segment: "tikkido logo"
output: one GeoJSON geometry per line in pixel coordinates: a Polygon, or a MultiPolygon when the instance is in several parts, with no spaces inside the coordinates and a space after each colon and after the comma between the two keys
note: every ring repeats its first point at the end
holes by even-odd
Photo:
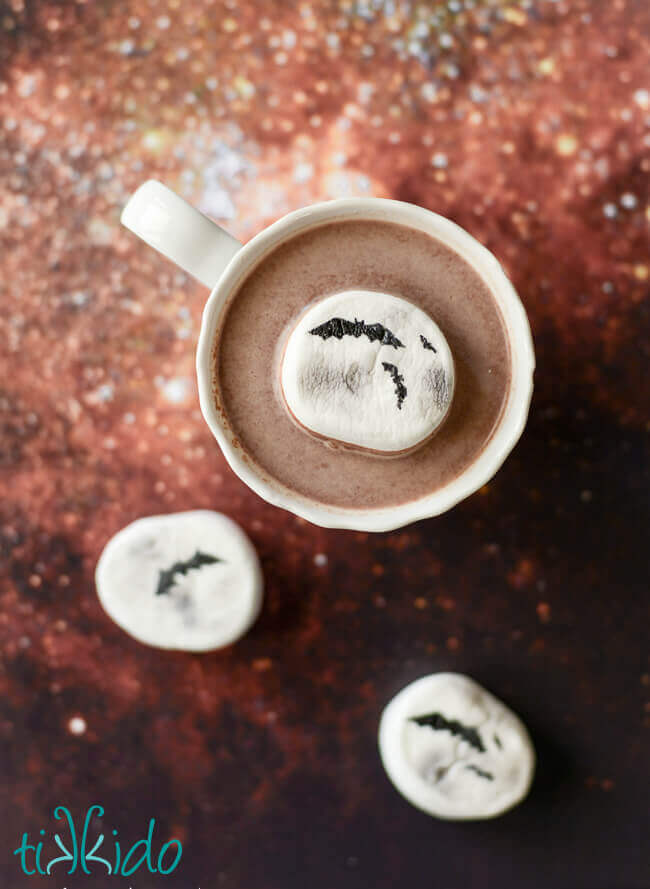
{"type": "Polygon", "coordinates": [[[110,831],[112,838],[107,841],[104,832],[94,831],[91,838],[93,818],[104,818],[104,808],[99,805],[93,805],[87,810],[81,832],[78,831],[71,813],[66,807],[59,806],[54,809],[54,818],[65,825],[60,832],[54,833],[52,838],[61,855],[50,856],[52,849],[44,829],[39,830],[40,839],[31,845],[29,833],[23,833],[21,843],[12,853],[18,857],[23,874],[49,876],[53,874],[79,875],[99,872],[115,876],[130,876],[141,868],[152,874],[168,875],[175,871],[180,862],[183,851],[180,839],[171,839],[160,846],[156,857],[154,849],[155,818],[150,819],[146,837],[137,841],[128,849],[123,849],[117,837],[118,831],[114,829],[110,831]]]}

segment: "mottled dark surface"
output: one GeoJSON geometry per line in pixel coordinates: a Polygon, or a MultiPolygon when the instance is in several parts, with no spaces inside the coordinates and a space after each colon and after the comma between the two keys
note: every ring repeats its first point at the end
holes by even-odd
{"type": "MultiPolygon", "coordinates": [[[[133,889],[303,889],[510,887],[521,889],[648,889],[648,668],[647,658],[649,345],[648,195],[650,8],[645,0],[452,0],[448,3],[211,2],[207,0],[70,2],[0,1],[0,541],[2,564],[0,627],[0,874],[3,887],[37,886],[42,877],[21,878],[13,852],[23,830],[52,829],[51,809],[62,803],[78,814],[97,801],[107,808],[105,827],[134,842],[156,815],[162,836],[179,836],[186,845],[182,865],[172,877],[133,876],[133,889]],[[451,216],[494,250],[507,267],[530,313],[540,365],[530,423],[520,444],[492,484],[446,516],[379,537],[321,530],[265,505],[230,473],[199,414],[191,365],[204,292],[117,226],[120,207],[136,184],[151,175],[176,187],[244,240],[289,209],[341,193],[387,195],[416,202],[451,216]],[[109,535],[139,515],[199,507],[222,509],[242,523],[261,552],[268,591],[262,616],[249,635],[232,649],[204,656],[160,653],[131,641],[103,614],[93,590],[94,563],[109,535]],[[468,672],[514,707],[529,724],[540,758],[531,798],[503,819],[475,824],[441,824],[401,800],[383,773],[374,742],[380,709],[404,683],[439,668],[468,672]]],[[[129,881],[59,874],[46,885],[96,889],[129,881]]]]}

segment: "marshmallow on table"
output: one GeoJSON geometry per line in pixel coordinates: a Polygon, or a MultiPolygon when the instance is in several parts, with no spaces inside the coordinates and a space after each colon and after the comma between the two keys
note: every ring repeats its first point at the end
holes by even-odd
{"type": "Polygon", "coordinates": [[[312,305],[305,311],[289,334],[282,361],[280,383],[287,407],[297,422],[314,434],[336,442],[383,453],[396,453],[414,448],[431,435],[444,419],[453,398],[454,370],[452,355],[442,332],[427,314],[409,301],[382,292],[351,290],[330,296],[312,305]]]}
{"type": "Polygon", "coordinates": [[[391,700],[382,714],[379,732],[379,748],[384,767],[397,790],[419,809],[442,819],[485,819],[501,814],[521,801],[528,792],[534,772],[535,753],[526,728],[516,715],[500,701],[467,676],[453,673],[436,673],[409,684],[391,700]]]}
{"type": "Polygon", "coordinates": [[[206,510],[143,518],[132,523],[119,532],[108,542],[97,564],[96,581],[98,596],[106,612],[122,629],[141,642],[158,648],[194,651],[207,651],[228,645],[244,634],[258,615],[262,601],[263,581],[259,561],[254,547],[237,524],[222,514],[206,510]]]}

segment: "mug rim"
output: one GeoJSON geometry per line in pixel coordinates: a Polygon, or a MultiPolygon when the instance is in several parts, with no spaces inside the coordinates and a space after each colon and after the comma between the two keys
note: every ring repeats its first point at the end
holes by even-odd
{"type": "Polygon", "coordinates": [[[535,361],[533,342],[527,315],[519,297],[496,257],[458,224],[432,211],[414,204],[383,198],[342,198],[315,204],[290,212],[261,231],[235,253],[212,290],[203,311],[196,356],[196,368],[201,411],[229,466],[246,485],[265,500],[321,527],[370,532],[390,531],[422,519],[434,517],[448,510],[483,486],[494,476],[518,441],[525,426],[532,396],[535,361]],[[223,413],[217,408],[213,391],[212,354],[221,314],[233,292],[260,259],[289,237],[324,223],[357,218],[380,220],[409,226],[437,238],[457,252],[486,282],[502,314],[509,343],[511,382],[506,404],[487,444],[474,462],[444,486],[417,499],[393,506],[361,509],[337,507],[316,502],[273,481],[245,455],[223,413]]]}

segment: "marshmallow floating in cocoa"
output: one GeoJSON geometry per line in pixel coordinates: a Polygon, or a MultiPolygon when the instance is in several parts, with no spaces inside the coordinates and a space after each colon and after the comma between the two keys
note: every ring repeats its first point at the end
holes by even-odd
{"type": "Polygon", "coordinates": [[[222,514],[206,510],[193,511],[139,519],[118,532],[107,544],[97,564],[96,583],[99,598],[106,612],[126,632],[141,642],[158,648],[194,651],[206,651],[226,646],[242,636],[255,620],[261,607],[263,586],[261,569],[255,549],[239,526],[222,514]]]}
{"type": "Polygon", "coordinates": [[[501,702],[469,677],[453,673],[436,673],[409,684],[391,700],[382,714],[379,732],[380,753],[386,772],[398,791],[416,807],[439,818],[464,820],[489,818],[501,814],[521,801],[528,793],[534,772],[535,753],[526,728],[516,715],[501,702]]]}
{"type": "Polygon", "coordinates": [[[350,290],[330,296],[312,305],[305,311],[289,334],[282,360],[280,379],[283,396],[289,410],[298,423],[313,433],[331,441],[388,454],[412,449],[429,437],[443,421],[452,401],[454,385],[454,367],[451,353],[444,336],[434,321],[414,304],[393,295],[374,291],[350,290]]]}

